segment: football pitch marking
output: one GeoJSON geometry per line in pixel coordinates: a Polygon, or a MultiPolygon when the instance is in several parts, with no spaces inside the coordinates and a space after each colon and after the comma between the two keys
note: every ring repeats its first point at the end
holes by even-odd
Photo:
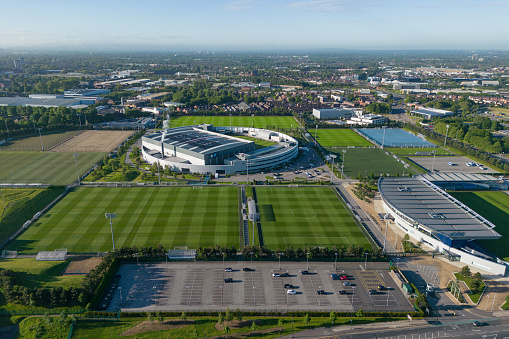
{"type": "Polygon", "coordinates": [[[297,218],[304,219],[312,219],[317,217],[317,212],[313,209],[304,208],[302,209],[293,209],[291,212],[292,215],[297,218]]]}
{"type": "Polygon", "coordinates": [[[350,245],[348,238],[344,237],[328,237],[322,234],[308,234],[303,236],[295,237],[284,237],[285,246],[286,245],[307,245],[306,239],[304,238],[323,238],[328,240],[328,243],[324,244],[324,246],[330,246],[330,243],[345,244],[350,245]],[[300,240],[296,242],[292,242],[291,239],[297,239],[300,240]],[[334,240],[338,240],[339,241],[334,241],[334,240]],[[288,238],[288,243],[287,241],[288,238]]]}

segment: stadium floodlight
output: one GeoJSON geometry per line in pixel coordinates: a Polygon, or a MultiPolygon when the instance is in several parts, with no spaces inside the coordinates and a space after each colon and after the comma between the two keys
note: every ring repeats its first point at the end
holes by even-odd
{"type": "Polygon", "coordinates": [[[446,134],[444,142],[444,148],[446,145],[447,140],[448,132],[450,125],[446,125],[446,134]]]}
{"type": "Polygon", "coordinates": [[[114,236],[113,232],[112,219],[116,218],[116,213],[105,213],[105,217],[110,219],[110,224],[112,236],[113,251],[115,251],[115,247],[114,236]]]}
{"type": "Polygon", "coordinates": [[[331,183],[333,183],[334,171],[334,161],[337,157],[338,156],[334,154],[330,154],[330,158],[332,159],[332,163],[331,178],[330,177],[331,183]]]}
{"type": "Polygon", "coordinates": [[[387,127],[388,126],[382,126],[383,132],[383,139],[381,147],[383,150],[384,146],[385,136],[385,131],[387,127]]]}
{"type": "Polygon", "coordinates": [[[44,148],[42,139],[41,128],[38,128],[40,137],[42,151],[44,152],[44,148]]]}
{"type": "Polygon", "coordinates": [[[80,184],[80,177],[79,173],[78,164],[77,157],[78,159],[78,153],[74,153],[73,155],[76,165],[77,172],[78,184],[80,184]]]}

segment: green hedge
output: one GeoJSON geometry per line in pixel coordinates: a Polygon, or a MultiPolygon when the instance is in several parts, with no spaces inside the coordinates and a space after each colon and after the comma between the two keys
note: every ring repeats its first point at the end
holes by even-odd
{"type": "Polygon", "coordinates": [[[95,309],[103,297],[112,280],[115,276],[120,268],[121,264],[119,260],[115,258],[110,265],[107,272],[102,279],[93,296],[92,297],[88,307],[86,308],[95,309]]]}

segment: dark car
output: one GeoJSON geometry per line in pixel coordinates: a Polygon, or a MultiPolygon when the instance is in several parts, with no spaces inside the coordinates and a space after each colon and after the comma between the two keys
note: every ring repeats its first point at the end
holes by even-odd
{"type": "Polygon", "coordinates": [[[339,275],[337,274],[331,274],[331,278],[334,280],[339,280],[339,275]]]}
{"type": "Polygon", "coordinates": [[[300,270],[300,274],[304,275],[308,275],[309,273],[309,271],[305,270],[301,271],[300,270]]]}
{"type": "Polygon", "coordinates": [[[318,295],[325,295],[325,291],[323,290],[317,290],[316,293],[318,295]]]}
{"type": "Polygon", "coordinates": [[[348,292],[344,290],[340,290],[338,293],[342,295],[346,295],[347,293],[348,292]]]}
{"type": "Polygon", "coordinates": [[[290,277],[290,274],[288,273],[281,273],[281,277],[290,277]]]}
{"type": "Polygon", "coordinates": [[[233,283],[233,279],[231,278],[228,278],[224,279],[225,283],[233,283]]]}
{"type": "Polygon", "coordinates": [[[284,288],[287,289],[291,289],[294,287],[290,284],[284,284],[284,288]]]}
{"type": "Polygon", "coordinates": [[[379,293],[376,291],[378,290],[369,290],[369,292],[368,292],[370,295],[379,293]]]}
{"type": "Polygon", "coordinates": [[[478,321],[474,321],[473,324],[475,326],[483,326],[484,324],[483,323],[478,321]]]}
{"type": "Polygon", "coordinates": [[[378,285],[377,289],[378,287],[378,290],[382,290],[381,291],[388,289],[386,287],[382,285],[378,285]]]}
{"type": "Polygon", "coordinates": [[[244,271],[248,272],[253,271],[255,271],[253,269],[246,267],[244,267],[243,270],[244,271]]]}

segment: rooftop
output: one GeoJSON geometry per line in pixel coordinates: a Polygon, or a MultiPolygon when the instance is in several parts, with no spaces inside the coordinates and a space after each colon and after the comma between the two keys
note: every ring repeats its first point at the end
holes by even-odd
{"type": "Polygon", "coordinates": [[[494,231],[489,223],[481,216],[470,210],[459,202],[437,187],[415,178],[389,177],[391,178],[381,178],[379,182],[379,189],[383,199],[389,204],[409,218],[416,221],[434,234],[439,233],[452,239],[464,240],[473,239],[497,239],[502,236],[494,231]]]}

